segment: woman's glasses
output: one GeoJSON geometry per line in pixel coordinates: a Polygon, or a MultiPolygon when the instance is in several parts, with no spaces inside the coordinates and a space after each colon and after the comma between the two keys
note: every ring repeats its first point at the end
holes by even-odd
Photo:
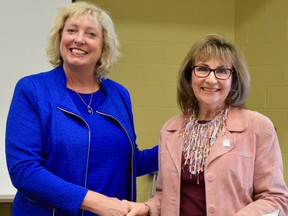
{"type": "Polygon", "coordinates": [[[195,66],[191,69],[193,70],[195,75],[200,78],[204,78],[209,76],[212,71],[217,79],[224,80],[228,79],[231,75],[233,71],[233,70],[228,68],[222,67],[221,67],[214,69],[210,69],[209,67],[205,66],[195,66]]]}

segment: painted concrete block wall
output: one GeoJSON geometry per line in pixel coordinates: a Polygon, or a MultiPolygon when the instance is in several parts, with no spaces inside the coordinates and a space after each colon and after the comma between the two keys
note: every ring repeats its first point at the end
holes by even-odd
{"type": "MultiPolygon", "coordinates": [[[[251,88],[248,100],[247,107],[258,111],[266,115],[272,120],[276,127],[283,155],[285,180],[288,184],[288,71],[288,0],[282,0],[158,0],[91,0],[108,11],[114,20],[121,44],[122,57],[116,67],[111,73],[110,77],[126,86],[131,94],[133,105],[136,130],[138,137],[138,144],[140,148],[149,148],[158,142],[160,129],[166,120],[179,112],[176,102],[176,81],[177,71],[182,60],[193,43],[202,35],[214,32],[224,34],[228,39],[237,43],[247,57],[251,74],[251,88]]],[[[143,176],[138,179],[138,201],[144,201],[149,198],[152,176],[143,176]]],[[[0,208],[3,215],[9,215],[9,207],[2,204],[0,208]]]]}
{"type": "MultiPolygon", "coordinates": [[[[91,0],[110,12],[115,23],[121,44],[122,58],[109,76],[127,87],[131,94],[133,105],[136,130],[138,137],[138,144],[140,148],[149,148],[158,142],[160,129],[166,120],[179,112],[176,102],[176,78],[179,65],[194,41],[204,34],[215,32],[224,34],[229,39],[237,43],[247,58],[251,74],[251,87],[247,107],[265,114],[272,120],[276,127],[283,155],[285,180],[288,184],[288,39],[288,0],[282,0],[159,0],[91,0]]],[[[138,201],[144,201],[149,198],[152,176],[143,176],[138,179],[138,201]]],[[[9,215],[9,207],[2,204],[0,208],[3,215],[9,215]]]]}
{"type": "MultiPolygon", "coordinates": [[[[160,129],[165,122],[174,115],[180,113],[176,101],[176,79],[179,66],[184,57],[194,42],[202,36],[202,35],[215,32],[223,34],[232,41],[234,40],[234,1],[228,0],[207,0],[203,1],[195,0],[136,0],[104,0],[100,1],[94,0],[94,2],[110,12],[120,38],[122,56],[115,69],[111,72],[110,77],[126,86],[130,92],[132,98],[136,130],[138,137],[138,144],[141,149],[151,147],[158,143],[160,129]]],[[[151,182],[152,176],[143,176],[138,179],[138,201],[143,201],[148,199],[150,194],[151,182]]]]}
{"type": "Polygon", "coordinates": [[[235,0],[235,41],[243,51],[247,58],[249,64],[251,76],[251,87],[247,105],[248,108],[258,111],[268,116],[272,121],[276,128],[282,152],[284,165],[284,176],[287,184],[288,180],[288,92],[288,23],[288,0],[235,0]]]}

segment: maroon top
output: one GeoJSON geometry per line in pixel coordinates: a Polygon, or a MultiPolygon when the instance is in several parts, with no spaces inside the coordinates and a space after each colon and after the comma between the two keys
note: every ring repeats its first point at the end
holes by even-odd
{"type": "Polygon", "coordinates": [[[188,170],[188,166],[183,167],[183,155],[182,157],[182,164],[181,181],[180,202],[180,215],[183,216],[206,216],[206,207],[205,188],[204,173],[200,172],[198,177],[194,175],[192,177],[188,170]]]}

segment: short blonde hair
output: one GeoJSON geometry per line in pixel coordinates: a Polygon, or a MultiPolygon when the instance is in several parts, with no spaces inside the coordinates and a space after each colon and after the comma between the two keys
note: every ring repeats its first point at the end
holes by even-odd
{"type": "Polygon", "coordinates": [[[58,14],[55,19],[55,21],[51,28],[48,40],[46,51],[48,57],[51,64],[55,67],[57,67],[63,63],[60,52],[60,46],[61,36],[66,20],[71,17],[78,17],[83,15],[87,15],[96,21],[103,29],[103,47],[102,54],[100,60],[96,64],[95,70],[95,74],[99,77],[106,77],[110,71],[116,63],[120,55],[119,48],[119,43],[112,19],[110,17],[104,10],[92,3],[82,1],[74,3],[65,5],[60,9],[58,14]]]}
{"type": "Polygon", "coordinates": [[[226,103],[232,106],[239,107],[245,107],[245,102],[247,98],[250,84],[250,77],[247,64],[243,54],[241,53],[240,49],[231,43],[227,42],[223,36],[216,34],[210,34],[205,36],[200,40],[194,44],[184,59],[181,65],[178,73],[177,96],[177,101],[180,108],[183,112],[187,112],[195,106],[197,106],[197,99],[195,95],[191,86],[192,72],[194,66],[196,61],[202,61],[208,60],[214,58],[218,60],[223,63],[231,63],[233,71],[232,76],[232,81],[231,90],[226,99],[226,103]]]}

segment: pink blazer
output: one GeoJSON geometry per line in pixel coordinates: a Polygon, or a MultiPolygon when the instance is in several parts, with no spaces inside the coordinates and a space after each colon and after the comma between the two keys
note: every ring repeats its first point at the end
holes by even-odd
{"type": "MultiPolygon", "coordinates": [[[[228,114],[226,135],[219,133],[208,158],[204,173],[206,192],[206,208],[207,216],[260,216],[279,209],[281,216],[288,216],[288,190],[283,175],[282,157],[275,129],[271,121],[260,113],[238,108],[231,108],[228,114]]],[[[146,202],[150,209],[150,215],[175,216],[179,216],[180,202],[180,186],[181,160],[183,140],[182,136],[179,136],[179,130],[184,119],[184,115],[179,115],[172,118],[166,122],[161,130],[159,149],[159,170],[157,179],[155,196],[146,202]]]]}

